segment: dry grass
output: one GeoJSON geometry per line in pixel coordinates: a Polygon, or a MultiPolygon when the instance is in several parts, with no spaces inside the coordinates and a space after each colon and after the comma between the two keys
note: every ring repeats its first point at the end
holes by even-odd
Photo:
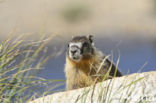
{"type": "Polygon", "coordinates": [[[10,36],[4,40],[0,43],[0,102],[7,103],[23,103],[28,100],[45,95],[52,91],[53,90],[57,87],[63,84],[63,80],[47,80],[38,76],[38,74],[43,68],[44,70],[44,64],[46,63],[50,56],[48,56],[47,57],[45,48],[50,39],[44,39],[44,37],[42,37],[38,40],[35,42],[29,42],[24,41],[25,37],[23,36],[19,37],[15,39],[12,39],[12,36],[10,36]],[[44,91],[47,85],[50,85],[48,84],[53,84],[52,88],[48,90],[44,91]]]}

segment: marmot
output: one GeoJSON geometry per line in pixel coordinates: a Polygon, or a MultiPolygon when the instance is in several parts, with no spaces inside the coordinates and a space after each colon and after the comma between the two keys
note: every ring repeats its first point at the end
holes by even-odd
{"type": "Polygon", "coordinates": [[[68,47],[66,54],[65,75],[66,73],[66,89],[68,90],[80,88],[84,87],[89,86],[97,82],[101,82],[105,77],[105,81],[106,79],[110,79],[115,76],[117,76],[118,77],[123,75],[121,73],[117,68],[101,51],[96,48],[95,47],[93,41],[93,36],[91,35],[88,36],[79,36],[73,37],[73,39],[69,42],[68,47]],[[108,75],[105,74],[107,73],[108,75]]]}

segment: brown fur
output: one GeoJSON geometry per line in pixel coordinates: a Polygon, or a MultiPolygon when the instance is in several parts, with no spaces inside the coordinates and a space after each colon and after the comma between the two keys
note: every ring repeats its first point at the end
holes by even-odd
{"type": "MultiPolygon", "coordinates": [[[[79,62],[78,63],[71,60],[68,56],[67,54],[66,59],[65,71],[67,80],[66,81],[66,86],[67,90],[75,89],[84,87],[89,86],[95,83],[95,82],[99,82],[102,81],[102,80],[104,76],[107,72],[109,68],[110,67],[108,67],[104,65],[108,65],[104,63],[102,67],[98,73],[97,72],[97,71],[99,68],[102,61],[102,60],[103,59],[99,58],[99,54],[97,55],[96,55],[89,59],[83,59],[79,62]]],[[[109,78],[111,77],[107,77],[107,79],[109,78]]]]}

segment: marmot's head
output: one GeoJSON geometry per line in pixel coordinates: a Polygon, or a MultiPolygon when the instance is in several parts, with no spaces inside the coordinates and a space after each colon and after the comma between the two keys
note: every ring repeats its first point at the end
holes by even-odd
{"type": "Polygon", "coordinates": [[[87,36],[79,36],[73,37],[73,39],[69,42],[68,47],[67,54],[71,60],[76,61],[74,62],[78,62],[82,60],[83,59],[89,59],[93,56],[94,52],[93,37],[94,36],[91,35],[87,36]]]}

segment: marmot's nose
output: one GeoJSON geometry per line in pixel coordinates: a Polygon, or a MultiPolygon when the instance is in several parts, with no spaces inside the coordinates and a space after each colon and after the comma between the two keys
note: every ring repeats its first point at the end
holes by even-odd
{"type": "Polygon", "coordinates": [[[70,48],[70,52],[72,53],[73,56],[77,51],[79,49],[75,46],[74,46],[70,48]]]}
{"type": "Polygon", "coordinates": [[[74,54],[78,51],[76,50],[71,50],[71,53],[74,54]]]}
{"type": "Polygon", "coordinates": [[[73,56],[76,52],[78,52],[78,47],[76,46],[71,46],[70,51],[73,56]]]}

